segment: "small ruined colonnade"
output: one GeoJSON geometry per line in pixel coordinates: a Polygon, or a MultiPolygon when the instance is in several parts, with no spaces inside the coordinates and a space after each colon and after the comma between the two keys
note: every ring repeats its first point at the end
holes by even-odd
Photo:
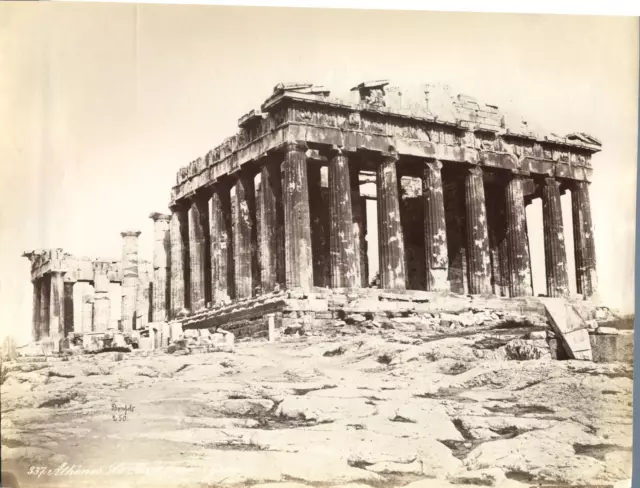
{"type": "Polygon", "coordinates": [[[26,252],[23,256],[30,260],[32,269],[33,299],[32,335],[35,341],[52,340],[55,348],[59,347],[59,340],[68,337],[74,333],[103,333],[111,329],[129,332],[141,328],[147,323],[150,309],[148,299],[151,286],[150,272],[145,269],[147,262],[138,260],[138,243],[139,231],[126,231],[121,233],[123,240],[121,261],[84,258],[78,258],[59,249],[26,252]],[[114,305],[110,296],[112,285],[116,285],[120,302],[114,305]],[[113,309],[119,309],[119,319],[116,324],[112,319],[113,309]],[[79,295],[82,304],[76,306],[74,295],[79,295]],[[77,284],[82,285],[80,293],[73,293],[77,284]]]}

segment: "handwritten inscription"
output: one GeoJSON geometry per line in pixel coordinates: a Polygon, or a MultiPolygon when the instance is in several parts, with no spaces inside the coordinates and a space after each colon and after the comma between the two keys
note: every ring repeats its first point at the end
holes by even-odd
{"type": "Polygon", "coordinates": [[[106,466],[97,466],[89,467],[73,464],[63,463],[56,467],[40,466],[30,466],[27,471],[27,475],[33,476],[39,478],[45,476],[49,477],[88,476],[148,476],[154,474],[163,473],[169,475],[175,475],[181,473],[180,469],[177,467],[155,462],[142,462],[138,463],[116,463],[106,466]]]}
{"type": "Polygon", "coordinates": [[[111,408],[112,414],[112,420],[115,422],[123,422],[127,420],[127,413],[133,413],[135,409],[134,405],[128,404],[119,405],[114,403],[111,408]]]}

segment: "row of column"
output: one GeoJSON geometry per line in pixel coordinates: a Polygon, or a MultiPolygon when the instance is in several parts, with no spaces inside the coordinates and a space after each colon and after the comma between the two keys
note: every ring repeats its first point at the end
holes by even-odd
{"type": "MultiPolygon", "coordinates": [[[[64,271],[52,271],[33,281],[33,303],[32,334],[35,341],[49,339],[56,344],[70,332],[74,330],[73,301],[73,282],[64,282],[64,271]]],[[[99,263],[94,266],[94,285],[95,291],[91,304],[91,312],[92,331],[106,331],[109,325],[110,309],[108,267],[107,263],[99,263]]],[[[86,319],[86,311],[83,310],[83,323],[86,319]]]]}
{"type": "Polygon", "coordinates": [[[169,273],[169,286],[156,286],[154,294],[154,321],[167,316],[162,310],[170,309],[173,318],[186,309],[197,311],[205,307],[205,300],[210,297],[213,303],[226,303],[232,298],[244,298],[273,291],[279,287],[310,289],[313,285],[309,191],[307,177],[306,147],[298,144],[288,144],[285,148],[282,161],[269,161],[261,166],[261,185],[257,200],[253,173],[241,170],[233,183],[221,181],[206,195],[196,195],[187,204],[173,207],[171,217],[154,215],[156,224],[155,269],[154,282],[166,282],[169,273]]]}
{"type": "MultiPolygon", "coordinates": [[[[306,150],[303,145],[292,143],[285,146],[281,161],[268,161],[261,168],[261,186],[256,199],[254,174],[240,170],[233,183],[216,183],[207,195],[197,194],[187,203],[173,207],[171,216],[154,214],[156,242],[154,260],[154,320],[165,320],[169,309],[173,318],[186,308],[193,312],[204,308],[206,299],[218,303],[272,291],[277,287],[310,289],[313,285],[311,226],[306,150]]],[[[361,255],[363,235],[357,173],[343,152],[336,148],[328,159],[329,262],[331,287],[338,288],[361,286],[366,257],[361,255]]],[[[377,167],[378,236],[380,284],[384,289],[405,289],[407,285],[404,243],[400,215],[400,185],[396,155],[386,155],[377,167]]],[[[478,165],[464,168],[464,206],[468,292],[472,294],[492,294],[494,273],[483,171],[478,165]]],[[[432,291],[449,291],[449,264],[441,161],[431,160],[423,162],[424,235],[427,274],[426,289],[432,291]]],[[[533,295],[522,175],[510,174],[504,185],[503,212],[506,236],[503,248],[505,266],[502,273],[511,297],[533,295]]],[[[545,260],[549,296],[566,296],[569,289],[559,184],[554,178],[545,178],[542,190],[545,260]]],[[[595,256],[587,182],[576,182],[572,190],[576,267],[579,293],[590,297],[595,291],[595,256]]]]}
{"type": "MultiPolygon", "coordinates": [[[[67,335],[68,331],[73,331],[73,282],[64,282],[65,271],[52,271],[34,280],[32,332],[34,340],[51,339],[56,343],[67,335]]],[[[134,329],[139,289],[138,244],[139,230],[120,233],[123,238],[121,323],[123,331],[127,332],[134,329]]],[[[90,331],[105,331],[110,327],[111,305],[109,295],[109,262],[94,262],[93,267],[93,280],[94,292],[91,297],[83,297],[83,328],[85,323],[91,323],[90,331]]]]}

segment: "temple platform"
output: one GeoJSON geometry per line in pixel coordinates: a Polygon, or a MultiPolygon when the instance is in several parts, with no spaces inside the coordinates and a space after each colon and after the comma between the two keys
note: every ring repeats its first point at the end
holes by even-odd
{"type": "MultiPolygon", "coordinates": [[[[504,298],[493,295],[461,295],[450,293],[413,290],[385,290],[369,288],[343,289],[315,288],[309,292],[293,289],[235,301],[225,305],[203,310],[174,321],[180,323],[183,330],[221,328],[234,333],[237,338],[252,337],[267,337],[269,333],[269,322],[273,321],[271,326],[276,332],[294,328],[302,328],[311,333],[317,328],[322,328],[328,321],[337,320],[349,322],[418,315],[422,315],[437,321],[460,321],[462,326],[475,324],[487,320],[496,320],[511,315],[529,316],[532,324],[547,325],[544,301],[535,297],[504,298]]],[[[594,303],[576,298],[566,301],[578,308],[585,321],[594,319],[596,307],[594,303]]]]}

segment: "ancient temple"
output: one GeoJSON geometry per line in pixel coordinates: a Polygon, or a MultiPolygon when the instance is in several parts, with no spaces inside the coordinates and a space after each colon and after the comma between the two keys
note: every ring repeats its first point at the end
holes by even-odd
{"type": "Polygon", "coordinates": [[[261,106],[238,119],[239,131],[202,157],[179,169],[169,202],[170,214],[153,213],[155,246],[153,263],[138,262],[137,232],[124,232],[122,262],[76,258],[59,250],[26,253],[32,264],[34,338],[67,336],[71,331],[101,331],[113,327],[106,290],[110,283],[121,284],[121,316],[116,328],[126,331],[142,327],[149,321],[165,346],[172,335],[170,323],[187,329],[223,326],[243,335],[273,327],[274,319],[306,315],[321,318],[340,312],[340,298],[355,299],[355,309],[367,312],[374,302],[358,303],[359,297],[390,301],[381,295],[450,294],[494,297],[511,300],[533,295],[526,207],[536,198],[542,199],[547,296],[568,297],[569,277],[560,195],[571,192],[577,294],[588,300],[597,291],[596,262],[589,193],[592,155],[602,149],[599,141],[588,134],[574,133],[563,136],[535,133],[524,123],[511,124],[497,108],[463,95],[451,96],[446,89],[436,98],[433,86],[423,85],[419,97],[411,97],[382,80],[354,86],[350,102],[331,97],[329,90],[309,84],[279,84],[261,106]],[[91,283],[93,289],[84,320],[73,316],[72,287],[77,282],[91,283]],[[375,277],[369,271],[377,253],[379,273],[375,277]],[[140,306],[141,289],[151,304],[140,306]]]}
{"type": "Polygon", "coordinates": [[[496,106],[482,104],[467,96],[446,97],[437,105],[425,85],[423,100],[405,100],[400,90],[380,81],[360,84],[352,89],[356,99],[349,102],[332,98],[328,90],[309,84],[279,84],[263,105],[238,119],[239,131],[216,148],[179,170],[171,194],[170,215],[152,214],[156,228],[154,274],[153,321],[178,319],[191,326],[224,323],[236,303],[271,303],[281,290],[297,290],[306,294],[323,289],[353,289],[370,287],[373,277],[368,274],[368,230],[377,225],[378,288],[389,290],[421,289],[427,291],[505,297],[532,296],[533,290],[525,207],[538,197],[542,199],[547,287],[549,297],[568,296],[569,284],[560,195],[571,192],[577,291],[587,299],[596,291],[596,264],[589,192],[592,173],[591,156],[602,148],[598,140],[584,133],[536,135],[523,124],[509,125],[496,106]],[[376,198],[377,222],[367,221],[366,200],[376,198]],[[364,195],[362,181],[375,181],[375,196],[364,195]],[[418,191],[407,196],[405,181],[418,182],[418,191]]]}
{"type": "Polygon", "coordinates": [[[127,333],[145,327],[148,322],[151,307],[149,297],[152,284],[152,267],[150,262],[138,259],[138,231],[121,232],[123,239],[122,260],[109,260],[97,258],[77,257],[58,249],[32,251],[22,254],[31,261],[31,279],[33,286],[33,307],[32,336],[35,341],[52,342],[54,351],[59,349],[61,340],[75,335],[101,334],[111,330],[127,333]]]}

